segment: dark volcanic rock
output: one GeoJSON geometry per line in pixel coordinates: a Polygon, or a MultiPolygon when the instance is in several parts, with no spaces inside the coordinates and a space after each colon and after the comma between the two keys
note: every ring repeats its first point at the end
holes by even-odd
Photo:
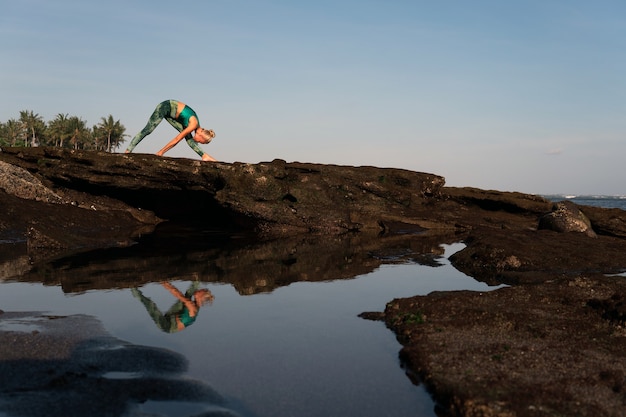
{"type": "MultiPolygon", "coordinates": [[[[444,178],[435,175],[396,169],[384,169],[372,167],[348,167],[284,162],[279,159],[270,163],[248,164],[205,163],[191,160],[163,158],[152,155],[130,154],[125,155],[44,148],[4,148],[0,154],[0,161],[27,171],[32,181],[43,184],[47,193],[60,196],[60,201],[70,202],[72,195],[81,194],[104,197],[133,213],[150,211],[159,218],[177,223],[192,224],[197,227],[236,231],[251,230],[266,236],[283,235],[306,232],[338,234],[349,231],[421,230],[441,227],[451,230],[453,226],[440,221],[429,222],[430,205],[444,184],[444,178]]],[[[99,206],[86,199],[81,205],[88,209],[99,206]]],[[[7,187],[0,187],[11,194],[21,196],[7,187]]]]}
{"type": "Polygon", "coordinates": [[[400,356],[406,364],[432,392],[441,405],[442,415],[463,416],[514,416],[518,417],[559,416],[623,416],[626,409],[626,335],[623,314],[616,315],[626,290],[626,280],[622,277],[594,276],[555,281],[537,286],[518,286],[485,293],[473,292],[441,292],[389,302],[383,318],[404,345],[400,356]]]}
{"type": "Polygon", "coordinates": [[[450,261],[459,270],[491,285],[504,284],[514,285],[518,284],[537,283],[552,279],[556,276],[572,276],[584,273],[618,273],[626,270],[625,240],[604,236],[593,239],[581,233],[561,233],[544,230],[507,230],[500,233],[491,233],[481,229],[466,240],[467,247],[451,256],[450,261]]]}
{"type": "Polygon", "coordinates": [[[590,237],[598,237],[592,228],[591,223],[587,217],[580,210],[576,204],[570,201],[563,201],[555,204],[552,212],[545,215],[540,218],[538,228],[540,229],[551,230],[559,232],[576,232],[583,233],[590,237]]]}
{"type": "MultiPolygon", "coordinates": [[[[383,312],[366,314],[368,318],[384,319],[401,341],[408,369],[425,382],[440,402],[443,416],[622,416],[626,407],[624,326],[626,291],[624,276],[604,276],[626,271],[626,211],[569,205],[566,220],[556,218],[557,231],[543,230],[548,218],[555,217],[552,203],[541,197],[526,194],[444,186],[444,179],[437,175],[392,169],[289,163],[279,160],[256,164],[210,163],[137,154],[126,155],[38,148],[21,149],[9,148],[0,151],[0,202],[5,214],[0,220],[0,277],[20,276],[24,280],[60,285],[68,292],[137,285],[137,276],[146,281],[163,281],[162,270],[171,270],[181,277],[201,273],[213,282],[231,282],[243,295],[266,291],[294,281],[352,277],[397,259],[436,264],[441,243],[465,242],[466,247],[451,257],[452,265],[474,278],[492,284],[515,285],[488,293],[449,292],[392,301],[383,312]],[[192,242],[199,247],[162,258],[154,247],[142,253],[146,238],[136,247],[123,248],[147,232],[166,226],[194,231],[192,242]],[[132,262],[114,266],[118,273],[112,278],[108,272],[110,257],[99,262],[95,251],[49,261],[32,262],[34,257],[105,246],[124,251],[132,262]],[[204,232],[232,236],[251,234],[265,243],[241,245],[225,242],[207,248],[215,239],[202,237],[204,232]],[[579,233],[570,233],[573,219],[589,219],[579,233]],[[72,276],[90,276],[93,281],[77,283],[72,276]],[[593,229],[596,239],[583,232],[593,229]]],[[[163,254],[180,242],[169,236],[163,254]]]]}

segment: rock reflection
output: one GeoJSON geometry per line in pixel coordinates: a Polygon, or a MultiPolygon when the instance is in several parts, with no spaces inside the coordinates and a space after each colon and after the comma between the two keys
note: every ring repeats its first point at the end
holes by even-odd
{"type": "Polygon", "coordinates": [[[183,293],[171,283],[164,281],[161,285],[177,300],[167,312],[162,313],[156,303],[144,295],[139,288],[135,288],[131,289],[133,296],[139,300],[144,306],[158,328],[164,332],[169,333],[174,333],[183,330],[195,322],[199,311],[201,307],[208,303],[212,303],[214,296],[208,289],[203,289],[199,288],[199,282],[196,281],[191,284],[187,291],[183,293]]]}
{"type": "Polygon", "coordinates": [[[161,282],[174,280],[225,283],[231,284],[241,295],[270,292],[277,288],[301,281],[321,281],[347,279],[372,272],[383,264],[404,263],[416,263],[429,266],[439,266],[444,250],[442,245],[459,241],[454,235],[448,238],[408,235],[370,236],[362,233],[337,236],[324,236],[308,235],[271,241],[256,241],[234,236],[181,233],[171,233],[149,236],[138,244],[127,248],[116,248],[89,252],[31,265],[20,275],[14,276],[9,279],[30,282],[41,282],[47,285],[60,285],[66,294],[97,289],[132,288],[153,282],[161,282]]]}
{"type": "Polygon", "coordinates": [[[151,403],[163,404],[162,408],[179,407],[166,415],[187,416],[236,416],[223,397],[206,383],[186,377],[187,361],[183,356],[170,350],[127,343],[108,334],[97,319],[86,315],[48,316],[38,313],[7,312],[0,315],[0,414],[14,416],[44,417],[71,416],[146,416],[145,405],[151,403]],[[181,410],[194,410],[190,414],[181,410]]]}

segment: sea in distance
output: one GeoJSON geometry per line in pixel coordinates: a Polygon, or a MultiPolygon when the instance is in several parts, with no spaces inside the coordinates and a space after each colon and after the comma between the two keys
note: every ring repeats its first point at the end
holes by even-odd
{"type": "Polygon", "coordinates": [[[596,206],[606,208],[619,208],[626,211],[626,195],[584,195],[562,194],[553,194],[551,195],[543,195],[543,197],[551,201],[557,202],[560,201],[568,200],[580,205],[596,206]]]}
{"type": "MultiPolygon", "coordinates": [[[[188,365],[183,376],[170,382],[178,387],[201,386],[211,390],[219,400],[195,400],[186,395],[169,399],[159,394],[140,399],[118,393],[153,380],[156,369],[137,364],[126,369],[118,363],[110,363],[110,372],[93,378],[85,373],[81,385],[64,390],[61,385],[0,395],[0,417],[19,415],[55,417],[81,414],[76,411],[91,406],[90,417],[117,415],[141,417],[230,416],[254,417],[287,416],[302,417],[351,416],[436,417],[435,405],[425,388],[412,382],[398,357],[401,347],[394,334],[381,323],[360,319],[359,314],[366,311],[382,311],[391,299],[451,290],[491,291],[498,289],[459,272],[449,263],[449,256],[465,247],[461,242],[418,249],[401,247],[397,253],[369,253],[356,244],[348,247],[349,255],[326,254],[333,241],[323,241],[321,246],[285,248],[268,247],[228,248],[211,237],[185,236],[174,244],[170,234],[111,251],[91,252],[29,268],[29,258],[0,258],[0,308],[5,312],[43,312],[50,317],[73,317],[77,320],[96,320],[110,336],[127,344],[127,350],[110,350],[109,355],[120,355],[125,351],[155,351],[166,357],[184,357],[188,365]],[[213,300],[201,307],[194,322],[179,332],[163,331],[162,316],[178,302],[172,293],[174,287],[182,293],[200,289],[210,291],[213,300]],[[100,387],[98,395],[107,401],[106,409],[90,403],[89,396],[81,394],[80,386],[89,386],[90,381],[100,387]],[[58,407],[37,413],[35,405],[47,397],[52,395],[58,407]],[[184,241],[194,241],[195,247],[188,247],[184,241]],[[111,414],[109,408],[123,411],[111,414]]],[[[626,196],[593,196],[549,195],[550,201],[570,200],[579,204],[626,209],[626,196]]],[[[7,320],[8,314],[0,314],[0,330],[39,332],[33,319],[7,320]]],[[[0,366],[18,366],[0,359],[0,366]]]]}
{"type": "Polygon", "coordinates": [[[562,194],[553,194],[551,195],[543,195],[543,197],[553,202],[566,201],[571,201],[582,206],[591,206],[611,209],[615,208],[623,210],[626,210],[626,195],[584,195],[562,194]]]}

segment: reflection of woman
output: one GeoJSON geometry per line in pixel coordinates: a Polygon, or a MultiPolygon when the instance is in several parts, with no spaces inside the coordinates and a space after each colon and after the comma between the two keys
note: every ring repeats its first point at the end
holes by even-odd
{"type": "Polygon", "coordinates": [[[214,297],[208,289],[198,289],[199,283],[195,280],[184,294],[168,282],[163,282],[162,286],[168,290],[178,301],[164,314],[159,310],[157,305],[150,299],[144,296],[139,289],[135,288],[131,290],[133,295],[140,300],[159,329],[168,333],[173,333],[184,329],[195,322],[200,307],[213,301],[214,297]]]}

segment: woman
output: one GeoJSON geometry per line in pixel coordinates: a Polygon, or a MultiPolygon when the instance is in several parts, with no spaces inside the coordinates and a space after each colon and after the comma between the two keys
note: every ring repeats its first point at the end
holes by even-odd
{"type": "Polygon", "coordinates": [[[207,144],[215,137],[214,131],[201,128],[199,122],[197,115],[193,109],[181,102],[176,100],[166,100],[159,104],[151,116],[147,124],[132,140],[125,152],[130,153],[144,137],[152,133],[164,118],[180,133],[159,151],[158,150],[157,155],[161,156],[176,145],[184,138],[192,149],[201,156],[202,160],[207,161],[216,161],[213,157],[203,151],[196,143],[207,144]]]}
{"type": "Polygon", "coordinates": [[[137,288],[131,289],[133,296],[140,300],[159,329],[168,333],[174,333],[182,330],[195,322],[200,308],[207,303],[212,303],[214,299],[213,294],[207,289],[199,289],[199,282],[194,281],[189,288],[184,294],[169,282],[162,282],[161,285],[171,293],[177,300],[166,313],[162,313],[155,302],[148,298],[137,288]]]}

